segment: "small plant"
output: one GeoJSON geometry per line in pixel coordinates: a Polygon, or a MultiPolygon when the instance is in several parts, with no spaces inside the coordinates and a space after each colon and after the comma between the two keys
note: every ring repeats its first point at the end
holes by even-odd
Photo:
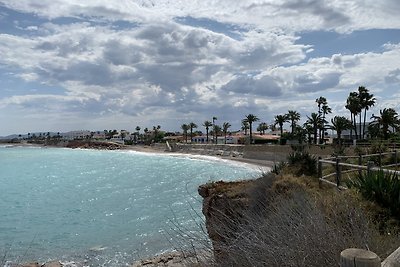
{"type": "Polygon", "coordinates": [[[312,155],[308,152],[293,152],[289,154],[288,159],[288,165],[291,167],[295,167],[295,174],[298,176],[305,175],[309,176],[313,176],[317,174],[317,163],[318,161],[316,157],[312,155]]]}
{"type": "Polygon", "coordinates": [[[333,146],[334,150],[332,154],[330,154],[334,157],[339,156],[344,156],[345,154],[345,147],[341,145],[337,144],[339,145],[335,145],[333,146]]]}
{"type": "Polygon", "coordinates": [[[278,175],[280,173],[281,173],[282,170],[287,167],[288,164],[286,162],[282,161],[276,164],[272,167],[271,172],[278,175]]]}
{"type": "Polygon", "coordinates": [[[393,216],[400,218],[400,181],[398,175],[395,174],[385,173],[381,170],[380,171],[372,172],[368,174],[362,174],[358,176],[355,180],[348,182],[348,186],[356,188],[360,192],[364,198],[375,202],[379,205],[383,207],[388,208],[393,216]]]}

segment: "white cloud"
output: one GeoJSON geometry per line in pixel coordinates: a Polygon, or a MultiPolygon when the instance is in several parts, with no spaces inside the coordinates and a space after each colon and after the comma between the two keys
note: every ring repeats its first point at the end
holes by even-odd
{"type": "MultiPolygon", "coordinates": [[[[44,110],[69,114],[80,114],[84,123],[84,114],[97,114],[105,118],[117,117],[122,121],[136,120],[154,124],[156,120],[174,124],[173,119],[190,117],[203,118],[225,113],[226,119],[234,120],[246,113],[263,113],[269,118],[290,108],[297,108],[305,115],[315,108],[309,101],[319,95],[335,96],[338,110],[341,105],[338,96],[345,98],[349,90],[361,84],[382,95],[382,103],[390,103],[388,94],[393,94],[400,81],[400,44],[388,43],[382,47],[384,51],[322,57],[306,59],[306,55],[316,48],[301,44],[297,36],[299,32],[318,30],[349,32],[359,29],[384,28],[400,28],[399,6],[395,0],[389,0],[381,2],[354,0],[319,1],[315,0],[269,0],[253,1],[247,0],[232,4],[231,0],[194,0],[190,2],[161,0],[121,1],[90,0],[86,1],[43,0],[39,2],[31,0],[18,1],[0,0],[0,5],[39,16],[42,20],[31,25],[18,24],[19,30],[25,34],[0,34],[0,71],[4,70],[10,77],[24,80],[28,85],[32,82],[61,88],[62,92],[43,91],[37,86],[36,95],[0,96],[0,110],[18,107],[38,114],[44,110]],[[75,17],[74,23],[57,23],[56,18],[75,17]],[[120,20],[129,21],[133,23],[122,27],[120,20]],[[195,21],[191,24],[183,19],[189,17],[195,21]]],[[[0,14],[2,20],[8,19],[7,14],[0,14]]]]}
{"type": "Polygon", "coordinates": [[[1,0],[4,6],[26,12],[32,12],[41,16],[53,19],[59,17],[93,17],[97,19],[114,21],[119,20],[126,20],[140,23],[154,21],[166,21],[172,18],[188,16],[199,18],[205,18],[225,23],[229,23],[267,30],[282,30],[291,32],[309,30],[325,30],[350,31],[358,29],[383,28],[400,28],[399,6],[396,0],[377,1],[373,0],[339,0],[329,1],[307,0],[265,0],[261,1],[245,0],[232,4],[232,0],[222,0],[218,1],[208,0],[193,0],[189,4],[183,1],[157,0],[158,1],[146,0],[133,1],[125,0],[116,1],[98,0],[89,0],[85,1],[73,0],[68,1],[60,0],[43,0],[39,3],[34,0],[15,1],[11,0],[1,0]]]}

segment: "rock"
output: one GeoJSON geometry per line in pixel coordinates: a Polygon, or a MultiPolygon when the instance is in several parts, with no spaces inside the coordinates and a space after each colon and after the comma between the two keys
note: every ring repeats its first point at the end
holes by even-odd
{"type": "Polygon", "coordinates": [[[191,263],[195,262],[195,255],[186,255],[182,253],[176,252],[170,252],[172,253],[168,253],[157,256],[147,259],[138,261],[134,263],[129,267],[183,267],[187,266],[191,263]]]}
{"type": "Polygon", "coordinates": [[[53,261],[46,263],[43,265],[41,266],[44,267],[63,267],[63,265],[58,261],[53,261]]]}
{"type": "Polygon", "coordinates": [[[17,266],[20,267],[41,267],[39,263],[37,262],[33,262],[29,263],[25,263],[21,265],[17,266]]]}

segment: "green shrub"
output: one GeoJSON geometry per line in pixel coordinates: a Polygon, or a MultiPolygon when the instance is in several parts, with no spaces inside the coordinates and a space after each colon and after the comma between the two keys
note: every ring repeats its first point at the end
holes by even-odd
{"type": "Polygon", "coordinates": [[[382,170],[374,172],[370,172],[369,174],[362,174],[358,176],[355,180],[348,182],[348,186],[356,188],[360,192],[364,198],[375,202],[379,205],[385,208],[388,208],[393,216],[400,218],[400,181],[398,175],[394,174],[384,173],[382,170]]]}
{"type": "Polygon", "coordinates": [[[280,162],[274,165],[272,168],[271,172],[278,175],[286,166],[287,168],[287,163],[282,161],[283,162],[280,162]]]}
{"type": "Polygon", "coordinates": [[[292,167],[295,167],[295,175],[300,176],[302,175],[313,176],[317,174],[317,163],[318,161],[316,157],[312,155],[308,152],[293,152],[289,154],[288,159],[288,165],[292,167]]]}

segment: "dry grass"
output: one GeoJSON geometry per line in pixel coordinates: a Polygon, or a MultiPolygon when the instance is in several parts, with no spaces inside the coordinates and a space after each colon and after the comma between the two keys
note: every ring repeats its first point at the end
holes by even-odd
{"type": "Polygon", "coordinates": [[[389,236],[380,232],[376,225],[376,217],[370,212],[365,212],[365,208],[372,203],[365,204],[355,197],[351,191],[345,192],[340,192],[335,189],[319,189],[317,181],[305,177],[301,178],[285,175],[278,178],[267,176],[253,183],[241,192],[236,183],[234,195],[230,192],[228,184],[223,186],[223,191],[217,198],[213,199],[213,207],[206,212],[209,226],[208,232],[213,242],[215,261],[209,260],[202,265],[229,266],[337,266],[341,250],[351,247],[370,249],[384,258],[400,245],[398,235],[394,234],[389,236]],[[233,199],[232,196],[241,196],[233,199]]]}

